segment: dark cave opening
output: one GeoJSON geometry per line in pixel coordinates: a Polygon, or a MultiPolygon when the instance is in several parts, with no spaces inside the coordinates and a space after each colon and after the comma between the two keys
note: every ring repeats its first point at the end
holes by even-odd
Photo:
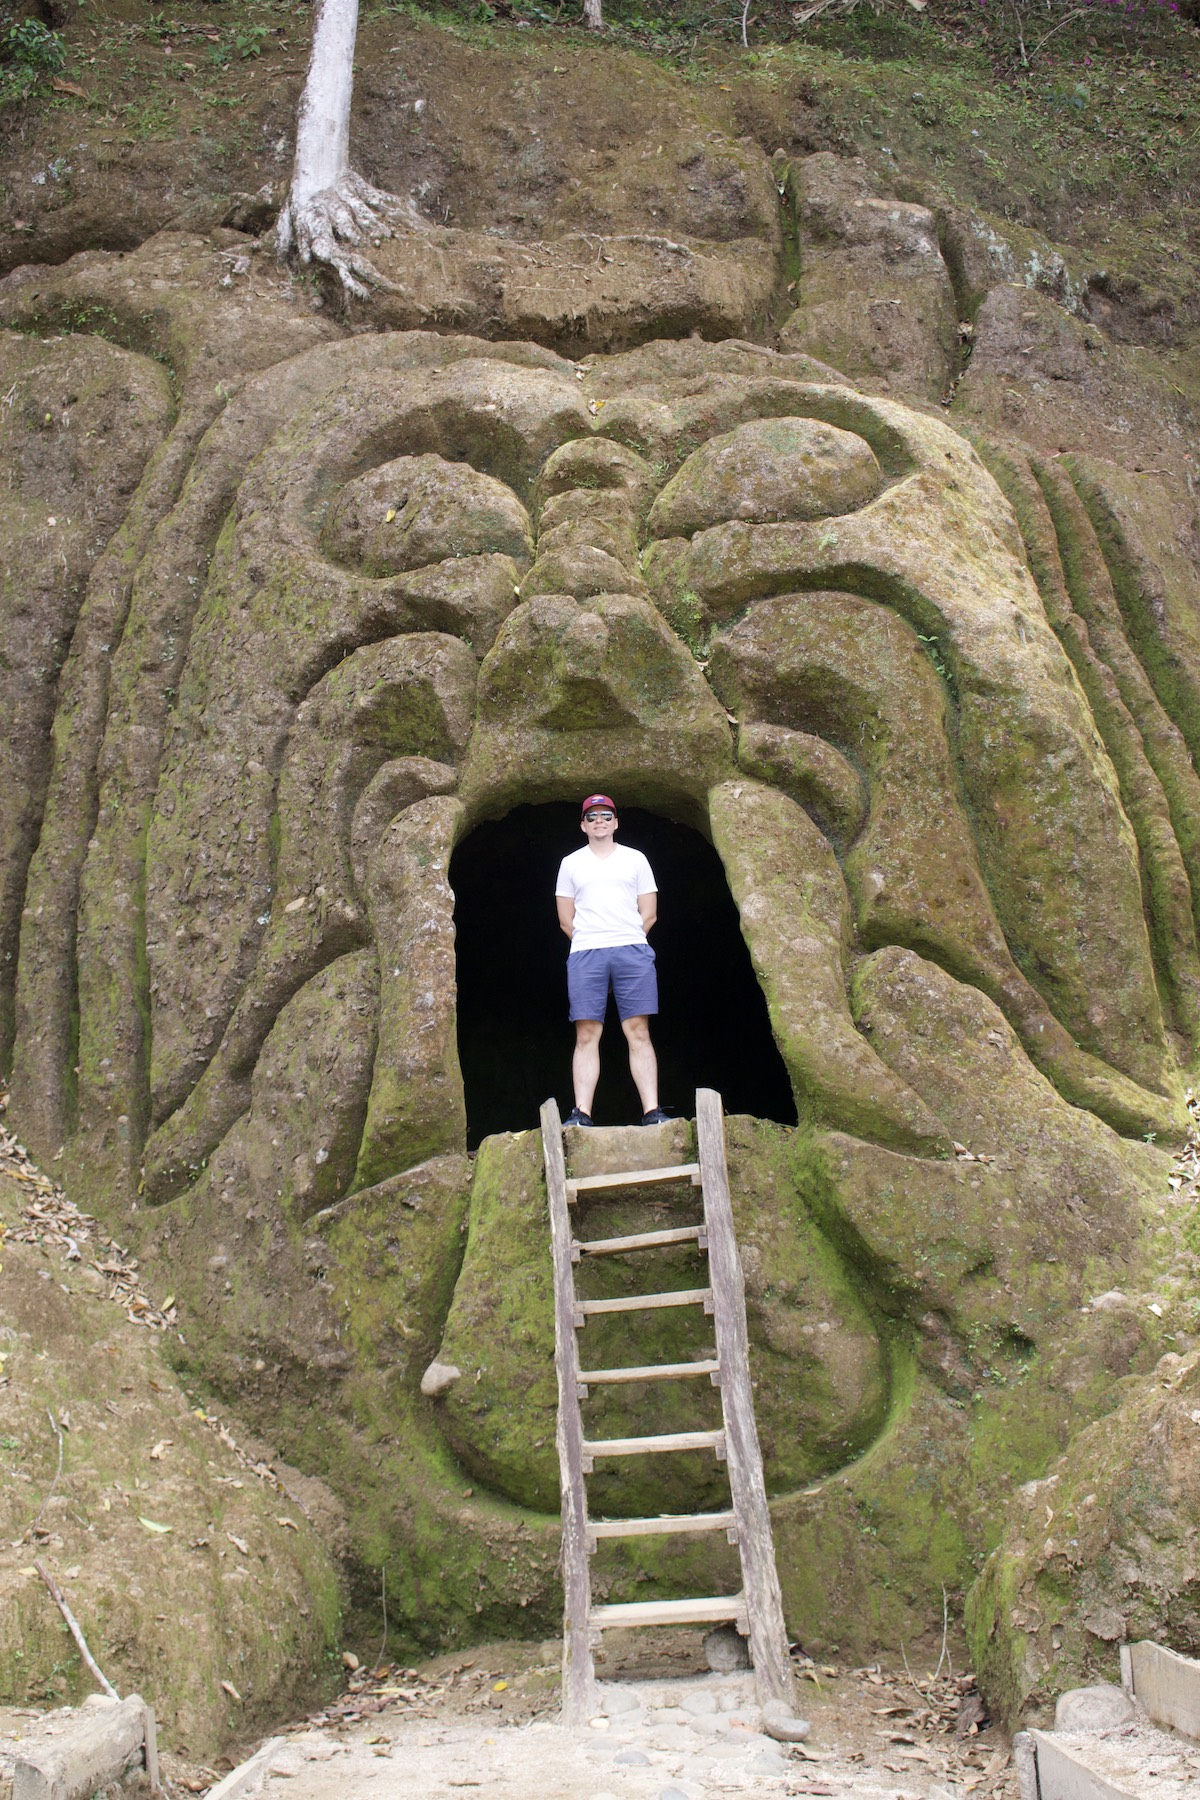
{"type": "MultiPolygon", "coordinates": [[[[555,917],[554,884],[561,858],[584,844],[574,803],[519,806],[501,820],[481,824],[457,847],[450,866],[457,937],[458,1041],[466,1098],[469,1149],[492,1133],[536,1127],[540,1103],[553,1094],[565,1114],[571,1103],[570,1062],[575,1033],[567,1018],[565,967],[568,946],[555,917]]],[[[651,1025],[659,1060],[661,1105],[675,1114],[692,1116],[696,1087],[711,1086],[722,1094],[726,1109],[794,1125],[796,1112],[788,1076],[770,1028],[766,1004],[756,980],[720,859],[699,832],[651,812],[632,807],[621,811],[618,840],[646,853],[659,887],[659,921],[651,934],[659,976],[660,1012],[651,1025]]],[[[610,999],[601,1051],[601,1079],[592,1111],[598,1125],[635,1124],[641,1114],[616,1010],[610,999]]]]}

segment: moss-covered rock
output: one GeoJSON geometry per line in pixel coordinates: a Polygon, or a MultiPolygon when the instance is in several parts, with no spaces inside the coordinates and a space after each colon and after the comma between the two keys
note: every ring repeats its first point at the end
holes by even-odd
{"type": "Polygon", "coordinates": [[[1083,1056],[1009,953],[984,880],[954,767],[945,667],[935,638],[925,639],[873,603],[840,593],[819,592],[762,602],[712,644],[712,680],[729,705],[751,726],[764,719],[774,726],[810,725],[862,769],[872,802],[861,833],[845,852],[843,866],[861,945],[907,944],[975,983],[1006,1009],[1039,1066],[1048,1070],[1067,1094],[1105,1090],[1109,1074],[1095,1061],[1083,1056]]]}
{"type": "Polygon", "coordinates": [[[868,809],[863,778],[852,762],[823,737],[775,724],[745,720],[738,730],[738,763],[747,773],[787,794],[805,808],[829,837],[841,846],[854,839],[861,829],[868,809]]]}
{"type": "Polygon", "coordinates": [[[153,361],[91,335],[73,335],[42,343],[24,334],[0,333],[0,379],[6,399],[0,415],[0,456],[12,475],[0,493],[0,638],[6,647],[0,661],[0,783],[9,797],[0,816],[0,1064],[7,1065],[12,1053],[18,939],[27,872],[38,834],[50,775],[50,734],[58,678],[65,662],[84,591],[104,546],[119,527],[151,455],[173,422],[174,404],[167,372],[153,361]]]}
{"type": "Polygon", "coordinates": [[[693,454],[655,499],[646,526],[653,537],[689,536],[709,525],[736,518],[760,522],[813,518],[856,510],[876,495],[883,480],[873,452],[860,436],[803,417],[760,420],[715,437],[693,454]]]}
{"type": "Polygon", "coordinates": [[[380,960],[379,1041],[355,1178],[357,1186],[369,1186],[388,1175],[461,1147],[465,1136],[465,1107],[456,1036],[453,898],[448,879],[450,855],[462,818],[462,806],[452,798],[429,798],[398,815],[381,839],[368,861],[368,902],[380,960]]]}
{"type": "MultiPolygon", "coordinates": [[[[847,1461],[874,1440],[889,1401],[889,1369],[871,1313],[796,1193],[789,1155],[791,1132],[763,1121],[732,1117],[727,1123],[728,1158],[755,1355],[756,1411],[769,1491],[780,1494],[847,1461]]],[[[540,1138],[535,1132],[486,1139],[477,1155],[465,1255],[437,1358],[462,1374],[436,1406],[448,1440],[474,1477],[522,1505],[549,1512],[558,1504],[552,1278],[540,1138]]],[[[721,1505],[728,1494],[724,1471],[705,1453],[601,1462],[589,1483],[590,1506],[607,1517],[721,1505]]],[[[591,1318],[578,1339],[584,1368],[692,1361],[713,1353],[711,1321],[697,1308],[591,1318]]],[[[707,1380],[595,1386],[584,1407],[588,1436],[603,1438],[711,1427],[719,1423],[718,1397],[707,1380]]],[[[582,1238],[599,1238],[690,1222],[698,1217],[696,1191],[685,1181],[676,1187],[632,1189],[618,1199],[593,1198],[575,1224],[582,1238]]],[[[572,1174],[694,1157],[691,1127],[676,1125],[666,1146],[649,1146],[645,1134],[607,1128],[570,1153],[572,1174]]],[[[590,1299],[644,1291],[648,1265],[643,1255],[608,1256],[580,1269],[578,1291],[590,1299]]],[[[705,1260],[698,1250],[654,1252],[653,1280],[665,1288],[704,1286],[705,1260]]]]}
{"type": "Polygon", "coordinates": [[[370,576],[389,576],[456,557],[494,552],[526,560],[531,550],[531,527],[525,509],[508,486],[461,464],[449,463],[439,455],[403,456],[347,484],[336,501],[322,534],[322,545],[330,556],[361,567],[370,576]]]}
{"type": "MultiPolygon", "coordinates": [[[[257,957],[217,1051],[180,1106],[175,1104],[189,1071],[183,1055],[198,1055],[186,1012],[170,1016],[158,1036],[151,1070],[156,1117],[168,1116],[145,1146],[145,1181],[152,1198],[166,1198],[215,1145],[246,1105],[249,1077],[266,1033],[286,1001],[333,960],[363,943],[369,934],[367,860],[386,824],[404,807],[455,784],[454,766],[410,751],[457,759],[469,738],[476,672],[474,657],[458,640],[437,634],[412,634],[360,649],[318,683],[299,710],[278,787],[278,838],[273,902],[257,957]]],[[[151,963],[152,985],[166,997],[190,949],[209,935],[197,917],[183,933],[167,933],[151,963]]]]}
{"type": "Polygon", "coordinates": [[[1023,284],[1008,276],[990,288],[976,315],[973,353],[954,394],[953,411],[961,420],[1044,453],[1081,452],[1114,460],[1133,471],[1166,471],[1175,474],[1186,494],[1189,450],[1196,432],[1196,402],[1163,368],[1103,331],[1080,307],[1066,268],[1037,270],[1036,259],[1023,284]]]}
{"type": "MultiPolygon", "coordinates": [[[[287,1492],[267,1469],[253,1470],[226,1425],[220,1430],[184,1391],[159,1353],[159,1338],[127,1321],[89,1261],[62,1269],[32,1246],[6,1242],[0,1284],[4,1378],[0,1383],[0,1525],[0,1695],[8,1705],[79,1699],[94,1685],[32,1563],[41,1557],[55,1573],[103,1669],[122,1692],[140,1691],[154,1706],[168,1745],[203,1760],[275,1721],[282,1705],[304,1706],[334,1681],[342,1602],[335,1558],[303,1509],[303,1482],[287,1492]]],[[[0,1176],[0,1222],[15,1224],[21,1190],[0,1176]]]]}
{"type": "Polygon", "coordinates": [[[941,256],[935,217],[925,206],[878,196],[864,166],[821,151],[792,164],[787,176],[793,186],[803,246],[800,280],[795,294],[796,308],[780,329],[781,348],[807,353],[839,369],[866,388],[932,400],[941,399],[956,365],[958,311],[951,276],[941,256]]]}
{"type": "Polygon", "coordinates": [[[1062,462],[1029,460],[1018,450],[985,443],[980,448],[1014,508],[1050,622],[1071,658],[1118,777],[1123,805],[1137,839],[1148,922],[1168,1014],[1175,1027],[1193,1044],[1200,1033],[1200,963],[1196,940],[1196,900],[1188,870],[1195,862],[1196,819],[1200,817],[1200,786],[1182,734],[1154,691],[1150,676],[1129,643],[1116,595],[1114,567],[1120,562],[1125,537],[1112,534],[1106,551],[1062,462]]]}
{"type": "MultiPolygon", "coordinates": [[[[864,509],[834,521],[758,526],[732,522],[700,532],[672,562],[672,581],[697,597],[703,618],[720,620],[759,598],[796,589],[853,589],[894,609],[935,646],[954,704],[955,751],[983,877],[1012,955],[1058,1021],[1097,1063],[1076,1066],[1072,1091],[1126,1129],[1180,1127],[1172,1055],[1167,1043],[1143,908],[1135,842],[1119,804],[1116,775],[1088,720],[1082,695],[1023,564],[1015,524],[977,457],[935,422],[908,414],[903,441],[921,472],[895,482],[864,509]],[[1111,842],[1114,854],[1098,863],[1070,846],[1111,842]],[[1102,1060],[1152,1091],[1145,1093],[1097,1065],[1102,1060]],[[1097,994],[1121,991],[1127,998],[1111,1006],[1097,994]]],[[[883,425],[901,425],[897,410],[879,400],[861,427],[883,457],[883,425]]],[[[809,403],[822,417],[831,400],[844,415],[841,399],[813,394],[809,403]]]]}
{"type": "MultiPolygon", "coordinates": [[[[176,1296],[184,1339],[171,1353],[347,1503],[352,1607],[375,1620],[381,1580],[398,1643],[552,1628],[558,1608],[546,1226],[536,1138],[489,1138],[470,1167],[458,1064],[451,850],[463,829],[521,804],[606,788],[713,834],[800,1104],[798,1130],[732,1119],[729,1140],[763,1437],[790,1621],[867,1651],[934,1615],[996,1538],[1007,1485],[1036,1477],[1161,1348],[1157,1314],[1094,1309],[1093,1294],[1156,1280],[1162,1152],[1128,1139],[1178,1125],[1177,1045],[1195,846],[1185,754],[1190,732],[1187,520],[1099,469],[988,450],[1005,492],[946,420],[861,394],[811,360],[744,343],[658,342],[575,366],[545,349],[434,334],[317,332],[266,299],[255,330],[201,304],[212,266],[176,243],[128,260],[50,274],[6,315],[38,326],[92,291],[133,336],[133,288],[159,267],[153,345],[173,360],[185,402],[86,597],[62,679],[48,789],[21,932],[15,1108],[85,1197],[136,1233],[150,1280],[176,1296]],[[435,1355],[463,1372],[439,1399],[419,1386],[435,1355]],[[1164,520],[1174,535],[1160,592],[1148,546],[1164,520]],[[409,519],[395,482],[416,471],[426,499],[409,519]]],[[[596,1560],[597,1593],[698,1591],[706,1548],[641,1541],[596,1560]]],[[[615,1512],[716,1496],[720,1471],[703,1458],[677,1471],[599,1468],[598,1501],[615,1512]]],[[[706,1346],[702,1315],[648,1323],[638,1353],[684,1357],[706,1346]]],[[[689,1190],[597,1206],[600,1229],[695,1203],[689,1190]]],[[[610,1144],[612,1155],[685,1153],[688,1125],[610,1144]]],[[[651,1397],[595,1392],[589,1417],[619,1430],[651,1397]]],[[[716,1400],[685,1383],[653,1397],[666,1424],[716,1400]]],[[[587,1355],[620,1361],[629,1346],[593,1320],[587,1355]]],[[[624,1292],[634,1276],[618,1259],[586,1276],[624,1292]]],[[[686,1254],[663,1255],[667,1279],[691,1280],[686,1254]]]]}
{"type": "Polygon", "coordinates": [[[886,1069],[854,1026],[846,986],[846,960],[850,943],[850,909],[844,881],[829,844],[800,808],[780,794],[747,779],[726,782],[709,796],[714,840],[724,862],[780,1046],[804,1114],[883,1141],[928,1154],[949,1153],[949,1142],[916,1095],[886,1069]]]}
{"type": "Polygon", "coordinates": [[[635,594],[609,593],[582,601],[548,594],[526,602],[512,614],[480,670],[479,714],[461,790],[464,801],[472,810],[504,811],[517,798],[553,798],[603,786],[618,790],[636,804],[679,803],[685,796],[698,812],[708,785],[727,770],[733,758],[725,715],[689,654],[647,600],[635,594]]]}
{"type": "Polygon", "coordinates": [[[1164,1641],[1186,1656],[1200,1655],[1200,1570],[1196,1555],[1200,1444],[1196,1418],[1200,1396],[1200,1361],[1195,1350],[1185,1357],[1168,1352],[1151,1375],[1123,1382],[1118,1403],[1101,1421],[1082,1432],[1046,1475],[1023,1485],[1012,1498],[1004,1533],[972,1592],[967,1619],[975,1665],[993,1708],[1008,1721],[1050,1722],[1058,1693],[1096,1680],[1119,1680],[1118,1645],[1140,1639],[1164,1641]]]}

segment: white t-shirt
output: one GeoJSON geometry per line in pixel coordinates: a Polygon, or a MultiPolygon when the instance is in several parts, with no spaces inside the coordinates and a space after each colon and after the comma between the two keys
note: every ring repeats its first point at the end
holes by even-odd
{"type": "Polygon", "coordinates": [[[570,952],[646,943],[646,937],[637,906],[638,897],[658,890],[646,855],[623,845],[614,845],[610,854],[601,858],[587,845],[562,860],[555,888],[556,896],[575,900],[574,924],[570,952]]]}

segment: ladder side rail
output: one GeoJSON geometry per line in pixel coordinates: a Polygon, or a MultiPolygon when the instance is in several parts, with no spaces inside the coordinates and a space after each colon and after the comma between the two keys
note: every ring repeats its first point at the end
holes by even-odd
{"type": "Polygon", "coordinates": [[[556,1101],[550,1098],[540,1112],[552,1245],[558,1403],[556,1437],[559,1458],[562,1529],[561,1560],[564,1595],[562,1686],[564,1723],[576,1727],[597,1713],[599,1701],[592,1654],[589,1621],[591,1602],[583,1428],[578,1396],[579,1362],[576,1332],[571,1223],[568,1210],[561,1120],[556,1101]]]}
{"type": "Polygon", "coordinates": [[[721,1392],[729,1482],[737,1522],[751,1651],[759,1700],[779,1699],[792,1708],[796,1702],[764,1477],[753,1406],[743,1274],[736,1245],[726,1159],[722,1101],[715,1089],[697,1089],[697,1135],[718,1355],[721,1367],[721,1392]]]}

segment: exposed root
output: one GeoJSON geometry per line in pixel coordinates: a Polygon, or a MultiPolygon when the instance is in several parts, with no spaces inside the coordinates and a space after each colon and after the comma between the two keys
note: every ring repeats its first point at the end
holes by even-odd
{"type": "Polygon", "coordinates": [[[345,171],[336,183],[299,202],[290,194],[279,216],[275,237],[276,252],[282,261],[294,250],[303,264],[323,263],[336,272],[345,291],[361,299],[368,298],[372,287],[394,292],[394,285],[379,273],[359,248],[366,239],[376,244],[400,230],[424,230],[429,228],[412,201],[375,188],[350,169],[345,171]]]}

